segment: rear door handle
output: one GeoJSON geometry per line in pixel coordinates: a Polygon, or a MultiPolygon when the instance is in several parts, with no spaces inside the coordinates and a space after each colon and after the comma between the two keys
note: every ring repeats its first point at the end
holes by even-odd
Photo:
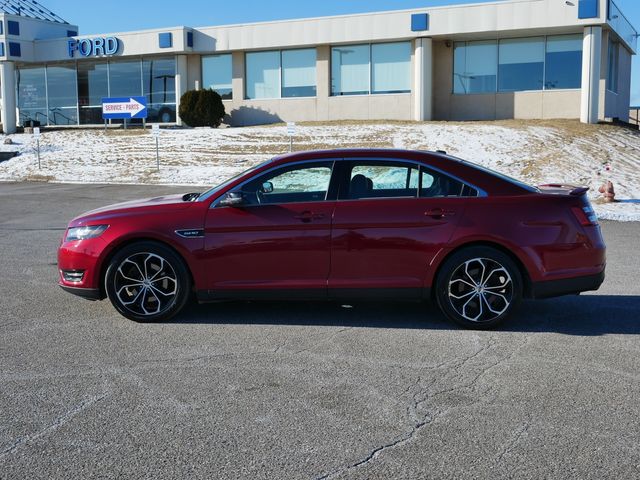
{"type": "Polygon", "coordinates": [[[296,219],[298,219],[306,223],[310,222],[313,220],[318,220],[322,219],[326,216],[325,215],[321,213],[316,213],[309,211],[305,211],[293,217],[296,219]]]}
{"type": "Polygon", "coordinates": [[[455,216],[456,212],[451,210],[445,210],[441,208],[436,208],[425,211],[424,215],[427,216],[437,219],[442,219],[440,218],[455,216]]]}

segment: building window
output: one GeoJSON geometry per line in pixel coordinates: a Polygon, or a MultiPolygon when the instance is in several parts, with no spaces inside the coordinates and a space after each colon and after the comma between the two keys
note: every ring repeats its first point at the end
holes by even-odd
{"type": "Polygon", "coordinates": [[[222,55],[202,56],[202,77],[204,89],[211,89],[215,91],[224,99],[232,99],[232,54],[224,54],[222,55]]]}
{"type": "Polygon", "coordinates": [[[332,48],[331,83],[331,94],[335,96],[375,94],[390,93],[406,93],[411,91],[411,42],[395,42],[382,44],[348,45],[332,48]]]}
{"type": "Polygon", "coordinates": [[[270,51],[264,52],[252,52],[246,54],[246,99],[252,99],[300,97],[307,96],[311,97],[316,95],[316,49],[302,49],[300,50],[270,51]]]}
{"type": "Polygon", "coordinates": [[[500,40],[499,47],[498,92],[509,92],[529,90],[543,90],[543,85],[545,50],[544,37],[532,37],[532,38],[500,40]]]}
{"type": "Polygon", "coordinates": [[[369,65],[370,57],[370,45],[349,45],[351,46],[335,47],[332,48],[331,89],[331,95],[360,95],[369,93],[370,69],[369,65]]]}
{"type": "Polygon", "coordinates": [[[474,41],[470,42],[456,42],[454,45],[454,67],[453,92],[457,94],[466,94],[495,93],[496,89],[498,56],[497,45],[495,41],[474,41]]]}
{"type": "Polygon", "coordinates": [[[140,96],[142,93],[141,68],[139,60],[127,60],[123,61],[109,62],[109,73],[110,97],[121,97],[140,96]]]}
{"type": "Polygon", "coordinates": [[[299,50],[287,50],[281,52],[282,78],[282,97],[312,97],[316,96],[316,49],[301,49],[299,50]]]}
{"type": "Polygon", "coordinates": [[[76,87],[76,69],[74,64],[69,65],[46,66],[48,109],[48,125],[78,125],[78,101],[76,87]]]}
{"type": "Polygon", "coordinates": [[[77,75],[79,114],[79,122],[81,125],[90,124],[99,124],[103,122],[102,115],[102,98],[109,97],[108,62],[91,62],[83,61],[78,63],[77,75]]]}
{"type": "Polygon", "coordinates": [[[10,35],[19,36],[20,34],[20,26],[19,22],[10,20],[8,20],[7,23],[7,33],[10,35]]]}
{"type": "Polygon", "coordinates": [[[372,66],[371,75],[372,93],[376,94],[389,93],[405,93],[411,91],[411,45],[408,41],[401,43],[375,44],[371,46],[371,58],[372,66]]]}
{"type": "Polygon", "coordinates": [[[148,113],[147,121],[151,122],[172,123],[176,121],[176,94],[175,89],[176,63],[174,57],[155,57],[153,58],[145,58],[142,62],[143,86],[143,91],[146,97],[148,113]]]}
{"type": "Polygon", "coordinates": [[[575,89],[581,87],[582,55],[582,51],[583,35],[580,34],[576,35],[571,35],[551,36],[547,37],[547,43],[545,59],[545,89],[575,89]]]}
{"type": "Polygon", "coordinates": [[[508,92],[549,89],[570,89],[581,88],[582,48],[582,35],[559,35],[555,36],[499,40],[499,46],[493,41],[455,42],[454,50],[453,94],[508,92]]]}
{"type": "Polygon", "coordinates": [[[277,51],[268,51],[266,52],[254,52],[246,54],[246,99],[280,98],[280,53],[277,51]]]}
{"type": "Polygon", "coordinates": [[[46,75],[44,66],[25,66],[19,68],[17,73],[19,120],[21,126],[34,121],[44,125],[47,125],[46,75]]]}
{"type": "Polygon", "coordinates": [[[606,88],[612,92],[618,93],[619,60],[619,50],[620,44],[617,42],[609,41],[608,54],[608,72],[607,77],[606,88]]]}

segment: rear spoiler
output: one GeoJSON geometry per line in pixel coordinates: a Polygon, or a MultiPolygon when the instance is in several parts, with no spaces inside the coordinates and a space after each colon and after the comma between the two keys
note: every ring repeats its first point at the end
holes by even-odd
{"type": "Polygon", "coordinates": [[[569,185],[557,184],[545,184],[543,185],[539,185],[538,188],[545,193],[555,194],[559,194],[575,196],[583,196],[589,191],[589,187],[577,187],[569,185]]]}

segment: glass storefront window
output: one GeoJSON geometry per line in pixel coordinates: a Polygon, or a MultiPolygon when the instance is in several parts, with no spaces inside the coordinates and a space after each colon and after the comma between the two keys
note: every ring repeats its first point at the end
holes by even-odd
{"type": "Polygon", "coordinates": [[[108,66],[106,62],[78,62],[77,73],[78,97],[80,120],[80,125],[103,123],[102,114],[102,98],[109,96],[108,75],[108,66]]]}
{"type": "MultiPolygon", "coordinates": [[[[118,60],[109,62],[109,79],[110,97],[121,97],[142,96],[141,60],[118,60]]],[[[142,123],[142,119],[130,119],[126,123],[142,123]]],[[[111,123],[123,123],[123,120],[111,120],[111,123]]]]}
{"type": "Polygon", "coordinates": [[[331,94],[335,96],[348,95],[357,95],[368,94],[370,89],[370,45],[347,45],[349,46],[332,47],[331,82],[331,94]]]}
{"type": "Polygon", "coordinates": [[[78,101],[76,89],[76,69],[75,65],[64,65],[54,66],[48,65],[46,70],[47,76],[48,112],[49,125],[78,125],[77,107],[78,101]]]}
{"type": "Polygon", "coordinates": [[[224,99],[232,99],[232,54],[221,54],[223,55],[202,56],[202,67],[203,89],[211,89],[217,92],[224,99]]]}
{"type": "Polygon", "coordinates": [[[19,124],[24,126],[27,122],[36,121],[46,126],[47,122],[47,108],[45,68],[42,66],[26,66],[18,68],[18,96],[19,124]]]}
{"type": "Polygon", "coordinates": [[[109,62],[109,75],[110,97],[117,97],[140,96],[142,92],[141,67],[140,60],[128,60],[124,61],[113,61],[109,62]]]}
{"type": "Polygon", "coordinates": [[[143,90],[147,100],[148,116],[147,121],[151,122],[170,123],[176,121],[176,98],[175,87],[176,63],[174,57],[160,57],[158,58],[145,58],[142,63],[143,79],[143,90]]]}
{"type": "Polygon", "coordinates": [[[372,93],[376,94],[391,93],[406,93],[411,91],[411,44],[408,42],[400,43],[374,44],[371,47],[371,56],[372,68],[371,73],[372,93]]]}
{"type": "Polygon", "coordinates": [[[286,50],[281,52],[282,68],[282,97],[311,97],[316,96],[316,49],[302,49],[298,50],[286,50]]]}
{"type": "Polygon", "coordinates": [[[577,35],[570,35],[550,36],[547,38],[545,74],[545,89],[573,89],[581,87],[582,58],[582,49],[583,35],[579,34],[577,35]]]}
{"type": "Polygon", "coordinates": [[[499,47],[498,92],[508,92],[543,89],[543,83],[545,52],[545,37],[531,37],[533,38],[511,39],[500,40],[499,47]]]}
{"type": "Polygon", "coordinates": [[[454,45],[454,67],[453,90],[455,94],[468,94],[491,93],[496,92],[498,54],[497,49],[497,45],[495,41],[472,41],[470,42],[456,42],[454,45]]]}
{"type": "Polygon", "coordinates": [[[280,51],[268,51],[266,52],[252,52],[246,54],[246,98],[251,99],[280,98],[280,51]]]}

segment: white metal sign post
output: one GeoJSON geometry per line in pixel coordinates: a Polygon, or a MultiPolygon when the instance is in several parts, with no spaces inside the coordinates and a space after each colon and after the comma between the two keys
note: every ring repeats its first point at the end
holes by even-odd
{"type": "Polygon", "coordinates": [[[290,144],[290,148],[289,152],[292,152],[293,141],[293,137],[296,133],[296,124],[293,122],[288,122],[287,125],[287,131],[289,136],[290,144]]]}
{"type": "Polygon", "coordinates": [[[39,127],[34,127],[33,130],[33,136],[37,143],[37,150],[38,168],[41,169],[40,148],[39,140],[41,135],[39,127]]]}
{"type": "Polygon", "coordinates": [[[155,139],[156,145],[156,156],[157,168],[158,172],[160,170],[159,149],[160,125],[156,124],[152,124],[152,132],[151,130],[152,135],[155,139]]]}

